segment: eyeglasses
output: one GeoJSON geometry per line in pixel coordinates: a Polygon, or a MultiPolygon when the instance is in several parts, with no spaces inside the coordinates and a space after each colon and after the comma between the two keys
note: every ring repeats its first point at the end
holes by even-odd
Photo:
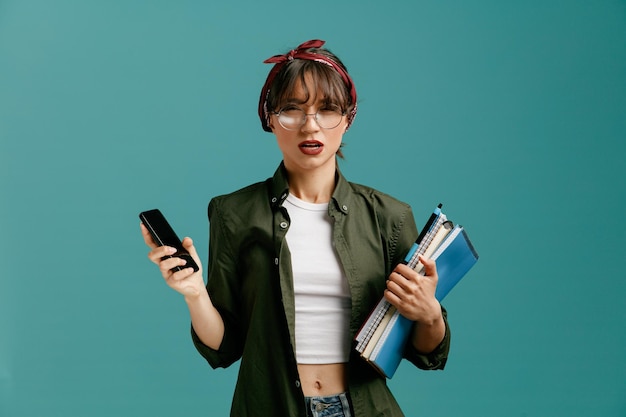
{"type": "Polygon", "coordinates": [[[306,122],[307,116],[313,116],[317,124],[324,129],[332,129],[337,127],[341,122],[346,113],[341,111],[338,107],[323,108],[312,114],[307,114],[301,108],[293,106],[288,106],[275,113],[281,126],[287,130],[299,130],[306,122]]]}

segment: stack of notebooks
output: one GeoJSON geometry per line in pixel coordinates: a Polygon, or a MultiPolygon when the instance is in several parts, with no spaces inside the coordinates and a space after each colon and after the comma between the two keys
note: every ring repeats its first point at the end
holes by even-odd
{"type": "MultiPolygon", "coordinates": [[[[440,302],[473,266],[478,261],[478,256],[463,226],[453,224],[441,210],[441,203],[433,212],[416,241],[405,258],[405,263],[419,273],[423,273],[424,268],[419,259],[420,255],[436,261],[438,281],[435,296],[440,302]]],[[[412,328],[413,322],[404,317],[389,302],[382,298],[363,325],[356,337],[356,349],[364,359],[385,377],[391,378],[400,364],[412,328]]]]}

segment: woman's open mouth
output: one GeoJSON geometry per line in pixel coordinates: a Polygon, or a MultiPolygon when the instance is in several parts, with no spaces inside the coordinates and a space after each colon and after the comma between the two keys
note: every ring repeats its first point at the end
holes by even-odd
{"type": "Polygon", "coordinates": [[[315,155],[320,153],[323,149],[323,145],[321,142],[315,141],[304,141],[299,144],[299,149],[300,149],[302,153],[309,155],[315,155]]]}

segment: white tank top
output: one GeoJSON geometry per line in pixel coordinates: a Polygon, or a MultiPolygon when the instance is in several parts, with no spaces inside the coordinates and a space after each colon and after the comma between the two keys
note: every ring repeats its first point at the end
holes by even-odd
{"type": "Polygon", "coordinates": [[[320,204],[308,203],[289,194],[284,204],[292,223],[285,237],[291,253],[295,298],[295,328],[296,358],[298,363],[311,364],[343,363],[348,361],[350,349],[349,323],[351,310],[351,300],[348,283],[332,244],[332,220],[328,214],[328,203],[320,204]]]}

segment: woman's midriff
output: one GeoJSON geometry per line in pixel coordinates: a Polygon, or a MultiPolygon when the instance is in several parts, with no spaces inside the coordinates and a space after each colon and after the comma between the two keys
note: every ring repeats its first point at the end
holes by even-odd
{"type": "Polygon", "coordinates": [[[305,396],[327,396],[341,393],[347,391],[347,383],[346,370],[347,368],[345,363],[338,363],[334,364],[298,364],[298,369],[302,389],[305,396]]]}

